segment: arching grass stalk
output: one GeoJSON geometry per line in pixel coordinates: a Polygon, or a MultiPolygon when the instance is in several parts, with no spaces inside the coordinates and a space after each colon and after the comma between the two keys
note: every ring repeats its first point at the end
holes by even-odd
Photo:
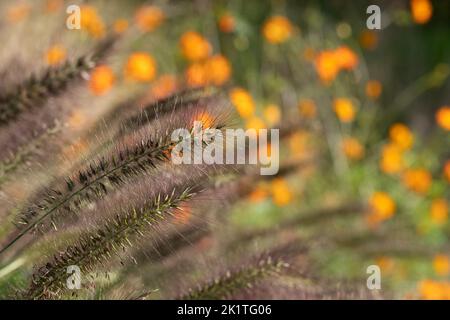
{"type": "Polygon", "coordinates": [[[60,66],[56,67],[50,67],[39,77],[33,75],[6,94],[0,95],[0,127],[17,118],[20,114],[28,110],[35,109],[43,105],[49,97],[59,95],[75,80],[83,76],[83,74],[94,68],[109,50],[114,42],[114,38],[108,38],[97,47],[93,53],[82,56],[74,61],[68,61],[60,66]]]}
{"type": "Polygon", "coordinates": [[[187,300],[225,299],[238,290],[249,288],[257,282],[267,277],[278,275],[281,271],[289,266],[283,259],[273,257],[269,255],[260,257],[254,262],[243,266],[235,270],[228,270],[222,275],[211,280],[205,284],[201,285],[194,289],[190,289],[186,294],[180,296],[178,299],[187,300]]]}
{"type": "Polygon", "coordinates": [[[162,115],[182,109],[186,109],[189,105],[196,106],[202,104],[206,105],[213,100],[217,100],[217,93],[211,88],[206,89],[201,87],[199,88],[187,89],[151,103],[145,106],[139,114],[132,116],[125,120],[123,126],[121,134],[141,127],[144,125],[149,123],[162,115]]]}
{"type": "MultiPolygon", "coordinates": [[[[184,123],[172,123],[167,125],[163,132],[156,131],[149,137],[142,137],[134,145],[120,148],[111,153],[109,158],[103,157],[91,163],[81,170],[73,177],[64,179],[64,186],[57,188],[48,188],[40,199],[21,213],[17,222],[18,230],[11,235],[6,245],[0,251],[0,255],[30,231],[37,228],[43,230],[52,224],[55,228],[57,220],[63,213],[69,212],[74,214],[85,204],[100,200],[112,189],[117,189],[132,178],[148,172],[161,163],[168,161],[171,150],[179,141],[172,141],[170,136],[171,126],[186,125],[192,125],[189,119],[188,124],[184,118],[184,123]]],[[[217,124],[212,126],[220,128],[223,126],[217,118],[217,124]]]]}
{"type": "Polygon", "coordinates": [[[143,173],[155,167],[156,161],[162,161],[167,159],[166,151],[171,147],[171,143],[161,145],[157,142],[149,140],[131,149],[127,149],[108,160],[104,159],[100,159],[97,163],[91,163],[86,170],[80,171],[76,178],[66,178],[66,188],[62,190],[47,190],[47,196],[39,203],[29,208],[21,214],[20,219],[17,224],[19,233],[15,234],[11,241],[0,251],[2,253],[32,229],[46,224],[47,221],[55,222],[56,214],[62,210],[68,212],[72,212],[79,208],[83,202],[91,202],[104,196],[112,186],[116,188],[123,184],[128,177],[135,176],[143,173]]]}
{"type": "Polygon", "coordinates": [[[158,194],[154,199],[150,199],[142,206],[138,208],[134,207],[124,212],[117,213],[116,217],[109,220],[97,230],[83,234],[75,244],[69,246],[61,253],[56,255],[48,262],[43,265],[33,276],[32,282],[27,291],[23,293],[22,298],[27,299],[33,299],[54,298],[64,294],[66,289],[67,267],[74,265],[78,266],[83,275],[93,271],[94,267],[111,259],[114,254],[120,255],[120,251],[132,245],[135,236],[143,236],[146,231],[154,225],[172,215],[173,211],[179,208],[180,204],[188,200],[195,194],[192,188],[186,188],[178,190],[174,188],[169,194],[158,194]]]}

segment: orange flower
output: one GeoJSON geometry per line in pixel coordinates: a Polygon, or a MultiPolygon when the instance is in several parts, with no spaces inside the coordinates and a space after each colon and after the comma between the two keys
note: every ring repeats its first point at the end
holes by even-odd
{"type": "Polygon", "coordinates": [[[438,225],[442,225],[446,223],[448,219],[448,213],[449,209],[448,204],[446,200],[442,198],[437,198],[439,199],[434,199],[431,204],[430,213],[431,219],[434,224],[438,225]]]}
{"type": "Polygon", "coordinates": [[[229,13],[224,13],[220,18],[218,23],[220,31],[227,33],[233,32],[235,29],[235,20],[233,16],[229,13]]]}
{"type": "Polygon", "coordinates": [[[433,11],[432,3],[428,0],[411,0],[411,13],[414,21],[418,24],[423,24],[427,23],[430,19],[432,15],[433,11]]]}
{"type": "Polygon", "coordinates": [[[314,62],[316,71],[318,73],[319,77],[324,83],[328,83],[335,79],[341,69],[348,70],[352,70],[357,66],[358,62],[358,57],[349,47],[345,46],[341,46],[334,50],[326,50],[319,53],[316,57],[314,62]]]}
{"type": "Polygon", "coordinates": [[[360,143],[358,139],[352,137],[348,137],[343,140],[342,145],[342,149],[347,158],[351,159],[352,160],[359,160],[363,158],[365,153],[364,146],[360,143]]]}
{"type": "Polygon", "coordinates": [[[422,299],[433,300],[446,300],[450,299],[450,282],[441,282],[425,279],[427,280],[422,280],[419,284],[419,292],[422,299]]]}
{"type": "Polygon", "coordinates": [[[310,154],[309,150],[310,134],[306,131],[298,131],[294,133],[289,137],[289,147],[290,151],[294,156],[298,157],[302,157],[307,156],[310,154]]]}
{"type": "Polygon", "coordinates": [[[165,17],[164,13],[159,7],[147,5],[139,8],[135,14],[135,22],[139,29],[143,32],[148,32],[152,31],[158,27],[164,21],[165,17]]]}
{"type": "Polygon", "coordinates": [[[378,44],[378,37],[377,33],[371,30],[365,30],[360,34],[359,38],[359,42],[362,47],[367,50],[372,50],[376,48],[378,44]]]}
{"type": "Polygon", "coordinates": [[[272,180],[271,185],[271,191],[273,202],[278,206],[283,207],[281,206],[285,206],[288,204],[292,201],[292,196],[291,189],[285,179],[280,178],[276,178],[272,180]]]}
{"type": "Polygon", "coordinates": [[[114,22],[113,27],[115,33],[119,34],[123,33],[127,30],[129,25],[128,20],[121,18],[122,19],[118,19],[114,22]]]}
{"type": "Polygon", "coordinates": [[[17,4],[12,6],[8,8],[7,13],[7,20],[11,23],[16,23],[21,21],[25,19],[29,14],[31,10],[31,6],[25,3],[21,3],[23,4],[17,4]]]}
{"type": "Polygon", "coordinates": [[[336,55],[335,55],[334,51],[327,50],[319,53],[316,57],[314,61],[315,68],[317,73],[319,77],[324,83],[328,83],[334,80],[339,73],[340,67],[336,59],[336,55]]]}
{"type": "Polygon", "coordinates": [[[447,131],[450,131],[450,106],[444,106],[439,109],[436,114],[436,120],[439,126],[440,126],[447,131]]]}
{"type": "Polygon", "coordinates": [[[193,122],[198,121],[202,123],[202,128],[205,129],[212,128],[216,122],[214,117],[210,114],[207,112],[200,112],[200,113],[195,115],[193,121],[193,122]]]}
{"type": "Polygon", "coordinates": [[[376,80],[369,80],[366,84],[365,90],[367,97],[371,98],[372,99],[376,99],[381,95],[382,91],[382,86],[380,82],[376,80]]]}
{"type": "Polygon", "coordinates": [[[334,51],[335,59],[339,68],[342,68],[347,70],[351,70],[355,68],[357,66],[358,62],[358,57],[349,47],[345,46],[341,46],[334,51]]]}
{"type": "Polygon", "coordinates": [[[196,32],[192,31],[188,31],[181,36],[180,43],[181,50],[186,59],[192,61],[196,61],[201,60],[207,58],[210,54],[212,49],[210,44],[203,36],[196,32]]]}
{"type": "Polygon", "coordinates": [[[267,122],[270,125],[268,126],[273,126],[277,124],[278,124],[281,119],[281,111],[279,107],[277,105],[273,104],[268,104],[264,110],[264,117],[267,122]]]}
{"type": "Polygon", "coordinates": [[[439,254],[434,257],[433,262],[433,267],[436,274],[440,276],[447,276],[450,272],[450,262],[449,257],[445,255],[439,254]]]}
{"type": "Polygon", "coordinates": [[[205,70],[206,75],[209,83],[219,86],[222,85],[230,79],[231,75],[231,66],[227,58],[222,55],[215,55],[206,61],[205,70]]]}
{"type": "Polygon", "coordinates": [[[391,218],[394,214],[396,210],[396,204],[389,194],[385,192],[374,192],[369,200],[369,204],[371,208],[372,212],[371,213],[376,217],[378,221],[383,221],[391,218]]]}
{"type": "Polygon", "coordinates": [[[154,85],[152,86],[151,90],[151,94],[154,99],[161,99],[166,97],[173,93],[177,88],[178,85],[176,77],[173,75],[165,74],[167,75],[161,75],[154,85]]]}
{"type": "Polygon", "coordinates": [[[45,6],[47,12],[55,12],[62,8],[63,4],[63,0],[47,0],[45,6]]]}
{"type": "Polygon", "coordinates": [[[336,98],[334,101],[333,105],[334,111],[339,119],[341,121],[346,123],[351,122],[354,120],[356,112],[352,102],[350,99],[344,98],[336,98]]]}
{"type": "Polygon", "coordinates": [[[249,195],[248,198],[249,201],[255,203],[260,202],[267,198],[269,194],[268,186],[262,183],[259,183],[249,195]]]}
{"type": "Polygon", "coordinates": [[[246,123],[246,128],[249,129],[253,129],[257,130],[267,128],[267,127],[264,121],[258,117],[253,117],[249,119],[248,119],[246,123]]]}
{"type": "Polygon", "coordinates": [[[84,5],[80,7],[81,11],[81,16],[80,20],[81,28],[87,31],[89,34],[95,38],[100,38],[104,36],[105,32],[105,27],[103,21],[99,15],[98,15],[97,11],[93,6],[89,5],[84,5]]]}
{"type": "Polygon", "coordinates": [[[310,119],[315,118],[316,114],[316,106],[313,100],[309,99],[304,99],[299,101],[298,107],[300,115],[304,118],[310,119]]]}
{"type": "Polygon", "coordinates": [[[384,256],[383,256],[376,258],[376,266],[377,264],[380,268],[382,272],[387,273],[391,272],[394,268],[395,267],[395,263],[392,258],[384,256]]]}
{"type": "Polygon", "coordinates": [[[283,16],[273,16],[267,20],[263,27],[263,34],[267,41],[271,43],[276,44],[282,43],[288,40],[292,35],[293,29],[294,29],[289,19],[283,16]]]}
{"type": "Polygon", "coordinates": [[[404,166],[403,151],[395,144],[391,144],[384,145],[382,152],[381,160],[380,163],[380,167],[383,172],[387,174],[393,174],[398,173],[403,170],[404,166]]]}
{"type": "Polygon", "coordinates": [[[403,150],[407,150],[411,148],[414,142],[414,137],[412,133],[406,125],[399,123],[392,125],[389,130],[389,136],[393,143],[403,150]]]}
{"type": "Polygon", "coordinates": [[[239,114],[242,118],[248,118],[252,116],[254,114],[255,110],[255,105],[252,96],[245,89],[237,87],[238,88],[233,88],[230,92],[230,97],[231,101],[236,108],[239,114]]]}
{"type": "Polygon", "coordinates": [[[147,53],[143,52],[136,52],[129,56],[124,71],[126,77],[139,82],[147,82],[153,80],[156,75],[157,71],[156,63],[152,56],[147,53]]]}
{"type": "Polygon", "coordinates": [[[267,41],[273,44],[277,44],[282,43],[288,40],[292,35],[293,31],[293,27],[290,21],[286,17],[277,15],[270,18],[264,24],[262,32],[267,41]]]}
{"type": "Polygon", "coordinates": [[[450,160],[448,160],[444,166],[444,176],[450,184],[450,160]]]}
{"type": "Polygon", "coordinates": [[[96,95],[102,95],[109,91],[113,85],[115,80],[115,77],[112,70],[109,66],[104,65],[96,67],[92,72],[89,83],[90,90],[96,95]]]}
{"type": "Polygon", "coordinates": [[[174,212],[174,217],[175,223],[181,224],[185,224],[189,222],[191,220],[192,216],[192,210],[191,206],[185,204],[181,206],[176,210],[174,212]]]}
{"type": "Polygon", "coordinates": [[[432,177],[429,171],[425,169],[408,169],[403,175],[403,182],[406,187],[411,190],[418,193],[423,194],[427,193],[431,185],[432,181],[432,177]]]}
{"type": "Polygon", "coordinates": [[[49,49],[46,53],[45,57],[48,64],[51,65],[55,65],[59,64],[63,61],[65,60],[67,51],[62,45],[57,44],[49,48],[49,49]]]}
{"type": "Polygon", "coordinates": [[[205,86],[208,82],[207,69],[206,71],[205,66],[203,63],[197,62],[198,63],[193,63],[188,66],[185,72],[185,77],[187,84],[191,87],[205,86]]]}

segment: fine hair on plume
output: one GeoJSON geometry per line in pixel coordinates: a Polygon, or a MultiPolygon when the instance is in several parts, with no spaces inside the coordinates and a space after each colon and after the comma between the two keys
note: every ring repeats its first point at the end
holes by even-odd
{"type": "Polygon", "coordinates": [[[174,130],[180,128],[192,128],[194,120],[206,118],[211,127],[221,128],[225,126],[225,117],[223,107],[219,105],[203,105],[192,110],[182,110],[176,113],[167,115],[130,134],[123,137],[119,142],[103,155],[83,166],[73,175],[60,179],[59,183],[40,192],[28,208],[22,211],[17,220],[18,230],[9,238],[8,242],[0,251],[2,253],[27,233],[37,228],[47,229],[51,225],[55,226],[59,217],[64,214],[71,213],[76,214],[80,208],[89,203],[95,202],[101,199],[112,190],[121,188],[127,181],[152,170],[158,165],[170,162],[170,151],[176,142],[171,141],[171,135],[174,130]]]}
{"type": "Polygon", "coordinates": [[[209,272],[213,274],[209,280],[197,281],[197,284],[188,286],[187,289],[178,289],[179,293],[176,295],[176,299],[185,300],[198,300],[227,299],[238,292],[252,288],[254,285],[268,277],[275,277],[289,270],[292,256],[293,248],[292,244],[288,243],[281,246],[273,248],[245,259],[241,257],[233,262],[215,261],[214,264],[217,270],[212,272],[213,268],[209,267],[209,272]]]}
{"type": "Polygon", "coordinates": [[[55,96],[64,92],[72,82],[84,76],[100,62],[110,50],[115,41],[115,37],[109,37],[97,46],[92,53],[86,54],[72,61],[68,61],[60,66],[54,67],[48,67],[41,76],[32,75],[25,81],[9,91],[0,95],[0,126],[3,126],[14,120],[21,114],[32,109],[43,106],[49,97],[55,96]]]}
{"type": "Polygon", "coordinates": [[[111,211],[103,216],[101,220],[89,223],[91,226],[84,231],[76,242],[57,254],[48,262],[43,264],[34,275],[32,283],[28,291],[24,293],[24,298],[33,299],[58,297],[64,291],[66,268],[71,265],[78,265],[82,271],[87,273],[91,272],[93,267],[109,262],[114,255],[121,257],[125,248],[132,245],[134,237],[141,237],[152,231],[157,233],[157,225],[176,215],[182,204],[190,199],[203,189],[202,184],[207,173],[199,169],[197,173],[188,173],[172,174],[170,180],[166,179],[156,182],[149,179],[143,179],[140,183],[134,184],[133,190],[126,191],[122,198],[108,204],[105,200],[105,207],[98,208],[99,211],[111,211]]]}

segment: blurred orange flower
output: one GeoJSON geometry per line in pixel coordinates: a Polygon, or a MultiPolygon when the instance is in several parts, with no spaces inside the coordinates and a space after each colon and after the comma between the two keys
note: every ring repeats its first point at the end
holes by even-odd
{"type": "Polygon", "coordinates": [[[278,15],[269,18],[265,23],[262,30],[264,36],[269,43],[276,44],[282,43],[288,40],[292,35],[293,31],[293,27],[289,19],[283,16],[278,15]]]}
{"type": "Polygon", "coordinates": [[[446,131],[450,131],[450,106],[444,106],[439,109],[436,114],[436,120],[439,126],[446,130],[446,131]]]}
{"type": "Polygon", "coordinates": [[[202,123],[203,130],[204,129],[205,129],[213,127],[216,121],[215,120],[215,119],[210,113],[206,112],[200,112],[200,113],[195,115],[193,121],[193,122],[198,121],[202,123]]]}
{"type": "Polygon", "coordinates": [[[255,187],[249,195],[248,198],[249,201],[255,203],[260,202],[267,198],[269,196],[269,192],[267,184],[261,183],[255,187]]]}
{"type": "Polygon", "coordinates": [[[49,49],[46,53],[45,57],[48,64],[51,65],[55,65],[59,64],[65,60],[66,59],[67,51],[62,45],[58,44],[56,44],[49,48],[49,49]]]}
{"type": "Polygon", "coordinates": [[[385,192],[374,192],[371,196],[369,200],[369,204],[371,209],[371,213],[369,217],[371,222],[378,223],[391,218],[395,214],[396,208],[396,204],[389,194],[385,192]]]}
{"type": "Polygon", "coordinates": [[[391,143],[384,146],[382,150],[381,160],[380,163],[380,167],[383,172],[387,174],[393,174],[398,173],[404,169],[404,165],[403,152],[396,144],[391,143]]]}
{"type": "Polygon", "coordinates": [[[341,46],[334,51],[335,59],[339,68],[342,68],[347,70],[351,70],[355,68],[358,64],[358,57],[349,47],[345,46],[341,46]]]}
{"type": "Polygon", "coordinates": [[[230,92],[230,97],[231,101],[237,110],[239,114],[242,118],[248,118],[250,117],[254,114],[255,110],[255,105],[252,97],[247,90],[244,89],[239,87],[235,87],[237,88],[233,88],[230,92]]]}
{"type": "Polygon", "coordinates": [[[411,190],[418,193],[423,194],[427,193],[431,185],[432,181],[432,177],[429,171],[425,169],[420,168],[418,169],[410,169],[405,171],[403,175],[403,182],[406,187],[411,190]]]}
{"type": "Polygon", "coordinates": [[[443,198],[437,198],[439,199],[434,199],[431,204],[430,212],[431,220],[434,224],[438,225],[442,225],[446,223],[448,219],[448,213],[449,209],[447,201],[443,198]]]}
{"type": "Polygon", "coordinates": [[[428,0],[411,0],[411,11],[412,17],[414,21],[415,22],[419,24],[423,24],[427,23],[430,19],[432,15],[433,11],[432,3],[428,0]]]}
{"type": "Polygon", "coordinates": [[[371,30],[365,30],[360,34],[359,38],[359,42],[362,48],[363,48],[367,50],[372,50],[376,48],[378,44],[378,36],[376,32],[371,30]]]}
{"type": "Polygon", "coordinates": [[[188,31],[183,34],[180,40],[180,44],[181,50],[185,58],[191,61],[195,61],[202,60],[206,58],[210,55],[212,49],[210,44],[203,36],[196,32],[192,31],[188,31]]]}
{"type": "Polygon", "coordinates": [[[364,147],[360,142],[358,139],[351,137],[346,137],[342,142],[342,149],[347,158],[348,158],[352,160],[359,160],[363,158],[365,152],[364,147]]]}
{"type": "Polygon", "coordinates": [[[8,22],[12,23],[16,23],[21,21],[25,19],[29,14],[31,10],[31,6],[29,4],[23,3],[19,3],[21,4],[16,4],[9,7],[7,10],[6,19],[7,17],[8,22]]]}
{"type": "Polygon", "coordinates": [[[89,83],[90,90],[96,95],[102,95],[109,91],[112,87],[115,81],[115,77],[112,70],[109,66],[104,65],[96,67],[92,72],[89,83]]]}
{"type": "Polygon", "coordinates": [[[433,300],[446,300],[450,299],[450,282],[441,282],[425,279],[427,280],[422,280],[419,284],[419,292],[422,299],[433,300]]]}
{"type": "Polygon", "coordinates": [[[298,131],[292,134],[289,138],[289,149],[293,156],[300,158],[307,156],[309,156],[311,152],[310,151],[309,144],[311,137],[309,133],[305,130],[301,130],[303,131],[298,131]]]}
{"type": "Polygon", "coordinates": [[[210,83],[218,86],[222,85],[230,79],[232,71],[231,66],[227,58],[222,55],[215,55],[207,59],[205,67],[205,72],[207,77],[208,83],[210,83]]]}
{"type": "Polygon", "coordinates": [[[269,125],[271,127],[279,123],[281,119],[281,112],[280,107],[274,104],[268,104],[264,110],[264,117],[266,121],[269,125]]]}
{"type": "Polygon", "coordinates": [[[104,36],[105,32],[105,26],[103,21],[97,12],[96,8],[90,5],[83,5],[80,7],[81,11],[81,16],[80,20],[81,28],[85,30],[92,36],[95,38],[100,38],[104,36]]]}
{"type": "Polygon", "coordinates": [[[139,29],[143,32],[148,32],[152,31],[158,27],[165,20],[165,16],[163,11],[159,8],[155,6],[148,5],[139,8],[135,14],[135,22],[139,29]]]}
{"type": "Polygon", "coordinates": [[[145,52],[135,52],[129,56],[124,69],[125,76],[130,79],[140,82],[147,82],[153,80],[156,75],[157,71],[156,63],[152,56],[145,52]]]}
{"type": "Polygon", "coordinates": [[[123,33],[128,29],[129,25],[129,23],[127,19],[121,18],[122,19],[118,19],[114,22],[113,27],[115,33],[119,34],[123,33]]]}
{"type": "Polygon", "coordinates": [[[253,118],[249,118],[246,122],[246,128],[249,129],[253,129],[257,130],[267,128],[266,124],[265,123],[261,118],[257,117],[251,117],[253,118]]]}
{"type": "Polygon", "coordinates": [[[380,82],[376,80],[370,80],[366,83],[365,90],[366,96],[372,99],[376,99],[381,95],[382,91],[382,86],[380,82]]]}
{"type": "Polygon", "coordinates": [[[235,29],[235,18],[231,14],[227,12],[222,15],[219,20],[218,23],[220,31],[227,33],[233,32],[235,29]]]}
{"type": "Polygon", "coordinates": [[[328,83],[336,78],[339,72],[340,67],[336,59],[336,55],[335,55],[334,51],[329,50],[325,50],[317,54],[314,60],[315,69],[319,77],[324,83],[328,83]]]}
{"type": "Polygon", "coordinates": [[[433,267],[436,274],[440,276],[445,276],[449,275],[450,271],[450,261],[449,257],[445,255],[439,254],[434,257],[433,262],[433,267]]]}
{"type": "Polygon", "coordinates": [[[193,87],[205,86],[206,85],[208,81],[208,77],[206,67],[205,69],[205,64],[200,62],[195,62],[197,63],[193,63],[188,66],[185,72],[185,78],[188,85],[188,86],[193,87]]]}
{"type": "Polygon", "coordinates": [[[161,75],[158,79],[153,85],[150,91],[153,98],[156,99],[161,99],[166,97],[175,92],[178,86],[178,82],[176,77],[174,75],[166,74],[165,75],[161,75]]]}
{"type": "Polygon", "coordinates": [[[333,103],[333,107],[334,111],[339,119],[341,121],[346,123],[351,122],[355,119],[356,112],[352,102],[350,99],[346,98],[336,98],[333,103]]]}
{"type": "Polygon", "coordinates": [[[178,209],[174,211],[174,215],[173,215],[175,222],[176,223],[181,224],[185,224],[189,222],[191,220],[192,216],[192,209],[190,205],[184,204],[183,205],[178,208],[178,209]]]}
{"type": "Polygon", "coordinates": [[[63,0],[47,0],[45,6],[47,12],[55,12],[62,8],[63,4],[63,0]]]}
{"type": "Polygon", "coordinates": [[[272,180],[271,185],[271,192],[273,201],[276,205],[281,207],[284,206],[288,205],[292,200],[293,195],[292,197],[291,189],[285,179],[281,178],[276,178],[272,180]]]}
{"type": "Polygon", "coordinates": [[[395,262],[392,258],[384,256],[383,256],[376,258],[376,265],[378,265],[380,267],[381,271],[385,273],[389,273],[393,270],[395,266],[395,262]]]}
{"type": "Polygon", "coordinates": [[[309,99],[302,99],[304,100],[300,100],[298,104],[298,108],[300,115],[304,118],[310,119],[315,118],[316,114],[316,106],[313,100],[309,99]]]}
{"type": "Polygon", "coordinates": [[[392,142],[397,145],[397,146],[403,150],[407,150],[411,148],[414,142],[414,136],[411,131],[406,125],[399,123],[392,125],[389,130],[389,136],[392,142]]]}
{"type": "Polygon", "coordinates": [[[316,55],[314,62],[315,68],[318,75],[321,80],[326,84],[334,80],[338,74],[342,69],[347,70],[352,70],[358,65],[359,61],[358,56],[349,47],[345,46],[341,46],[334,50],[325,50],[316,55]]]}
{"type": "Polygon", "coordinates": [[[444,166],[444,176],[450,184],[450,160],[447,160],[446,164],[444,166]]]}

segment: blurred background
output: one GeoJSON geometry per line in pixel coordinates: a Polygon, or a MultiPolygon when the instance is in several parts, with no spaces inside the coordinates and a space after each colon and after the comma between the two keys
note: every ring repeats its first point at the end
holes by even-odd
{"type": "MultiPolygon", "coordinates": [[[[215,217],[199,218],[195,211],[206,211],[199,205],[191,208],[180,218],[193,237],[154,262],[110,270],[109,280],[94,280],[99,284],[94,296],[119,295],[141,286],[149,290],[158,289],[149,298],[170,297],[161,287],[174,287],[170,282],[173,271],[198,277],[211,259],[220,267],[238,260],[237,255],[290,241],[309,248],[308,254],[296,259],[305,269],[296,269],[302,276],[285,275],[276,285],[261,287],[257,293],[243,293],[237,298],[341,298],[450,299],[450,227],[448,221],[450,192],[450,0],[334,1],[74,1],[48,0],[44,1],[0,1],[0,90],[6,92],[29,77],[77,58],[111,36],[119,38],[111,54],[65,94],[51,99],[45,112],[37,113],[0,129],[3,156],[0,168],[0,239],[11,232],[13,218],[35,192],[54,178],[65,174],[73,165],[93,155],[111,127],[120,125],[120,119],[140,110],[147,104],[187,89],[213,87],[227,98],[234,113],[233,126],[247,128],[281,128],[280,173],[274,177],[220,177],[225,187],[208,195],[214,204],[215,217]],[[78,4],[81,10],[81,30],[66,29],[67,5],[78,4]],[[380,266],[382,289],[373,291],[366,289],[367,269],[370,265],[380,266]],[[374,4],[381,8],[381,30],[369,30],[366,25],[368,6],[374,4]],[[302,294],[291,291],[296,285],[302,288],[302,294]],[[197,260],[206,260],[196,270],[194,265],[197,260]]],[[[25,287],[38,257],[25,250],[12,254],[0,263],[0,296],[6,296],[10,289],[25,287]]]]}

